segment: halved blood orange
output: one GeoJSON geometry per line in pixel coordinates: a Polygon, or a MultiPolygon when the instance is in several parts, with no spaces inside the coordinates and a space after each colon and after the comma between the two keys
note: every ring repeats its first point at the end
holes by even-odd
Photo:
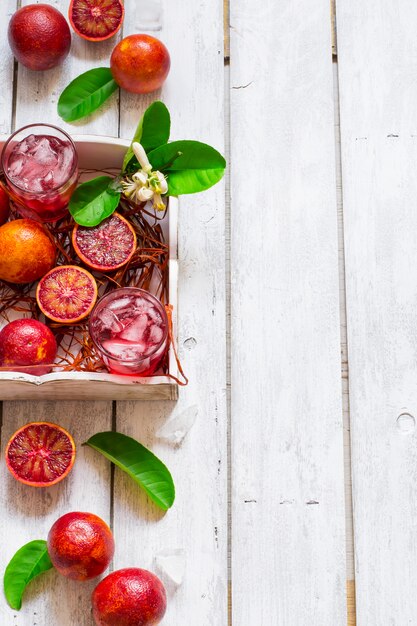
{"type": "Polygon", "coordinates": [[[90,41],[102,41],[108,39],[116,34],[122,25],[124,17],[124,8],[122,0],[72,0],[69,9],[69,18],[71,25],[76,33],[83,38],[90,41]]]}
{"type": "Polygon", "coordinates": [[[75,225],[72,235],[72,242],[77,256],[87,265],[91,268],[103,272],[108,272],[116,270],[126,264],[132,257],[136,249],[137,242],[136,235],[132,226],[127,220],[118,213],[114,213],[113,215],[99,224],[98,226],[91,228],[75,225]]]}
{"type": "Polygon", "coordinates": [[[34,422],[25,425],[13,434],[7,445],[5,454],[7,467],[14,478],[22,483],[36,487],[52,486],[65,478],[73,467],[76,451],[73,438],[67,431],[58,425],[46,422],[34,422]]]}
{"type": "Polygon", "coordinates": [[[67,265],[53,268],[39,282],[36,293],[37,303],[44,315],[53,321],[65,324],[72,324],[78,322],[87,317],[93,308],[97,298],[98,291],[95,279],[88,271],[78,266],[67,265]]]}

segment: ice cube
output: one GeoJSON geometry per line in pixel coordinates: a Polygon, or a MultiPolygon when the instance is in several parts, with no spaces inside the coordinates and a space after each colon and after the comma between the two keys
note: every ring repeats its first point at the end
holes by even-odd
{"type": "Polygon", "coordinates": [[[137,342],[142,340],[146,329],[148,324],[148,319],[146,314],[143,313],[133,319],[124,329],[120,334],[119,337],[124,340],[137,343],[137,342]]]}
{"type": "Polygon", "coordinates": [[[116,358],[125,361],[141,360],[141,358],[146,349],[146,345],[138,342],[133,344],[122,339],[110,339],[103,342],[102,345],[105,351],[116,358]]]}
{"type": "Polygon", "coordinates": [[[25,159],[24,155],[19,155],[18,152],[15,156],[14,153],[10,158],[8,164],[8,173],[10,177],[14,177],[19,176],[22,170],[25,163],[25,159]]]}
{"type": "Polygon", "coordinates": [[[198,413],[198,405],[192,405],[182,411],[176,414],[156,432],[156,437],[167,441],[176,445],[179,445],[184,439],[195,423],[198,413]]]}
{"type": "Polygon", "coordinates": [[[157,325],[153,325],[150,330],[149,337],[149,341],[154,344],[160,344],[162,340],[164,333],[163,329],[157,325]]]}
{"type": "Polygon", "coordinates": [[[162,325],[162,318],[156,307],[150,304],[146,309],[146,312],[152,321],[159,326],[162,325]]]}
{"type": "Polygon", "coordinates": [[[115,300],[107,305],[108,308],[114,311],[118,311],[122,309],[124,309],[128,307],[131,307],[132,303],[132,298],[128,296],[123,298],[115,300]]]}
{"type": "Polygon", "coordinates": [[[65,179],[71,171],[73,167],[74,155],[72,147],[68,142],[62,142],[61,146],[57,152],[58,159],[57,170],[58,174],[63,179],[58,182],[65,182],[65,179]]]}
{"type": "Polygon", "coordinates": [[[139,297],[135,298],[135,306],[137,311],[144,312],[146,309],[146,302],[142,297],[139,297]]]}
{"type": "Polygon", "coordinates": [[[163,19],[163,13],[162,0],[147,0],[147,3],[142,6],[140,11],[139,11],[134,14],[137,21],[136,21],[135,25],[137,32],[148,31],[160,31],[163,19]]]}
{"type": "Polygon", "coordinates": [[[114,312],[109,309],[103,309],[98,315],[98,320],[101,324],[101,332],[108,330],[115,334],[116,334],[122,331],[124,327],[117,317],[114,312]]]}
{"type": "Polygon", "coordinates": [[[37,142],[37,138],[34,134],[30,134],[25,138],[18,144],[19,148],[20,151],[25,153],[32,149],[36,148],[37,142]]]}
{"type": "Polygon", "coordinates": [[[177,587],[181,585],[184,579],[186,563],[186,555],[184,549],[169,549],[159,552],[155,557],[155,564],[161,575],[177,587]]]}
{"type": "Polygon", "coordinates": [[[53,172],[49,171],[44,177],[41,176],[39,180],[43,190],[47,191],[53,188],[55,183],[54,178],[53,172]]]}
{"type": "Polygon", "coordinates": [[[33,155],[35,158],[37,164],[41,165],[54,166],[57,164],[58,158],[56,152],[52,148],[51,143],[48,137],[42,137],[37,141],[37,145],[33,150],[33,155]]]}

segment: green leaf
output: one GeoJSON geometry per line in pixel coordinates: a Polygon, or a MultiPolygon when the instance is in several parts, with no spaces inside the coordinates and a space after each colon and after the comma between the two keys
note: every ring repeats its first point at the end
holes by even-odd
{"type": "Polygon", "coordinates": [[[67,122],[72,122],[80,119],[90,114],[97,109],[118,89],[118,85],[114,80],[110,69],[102,67],[90,70],[82,74],[75,79],[65,88],[60,97],[58,103],[58,113],[63,120],[67,122]]]}
{"type": "Polygon", "coordinates": [[[223,177],[226,166],[226,162],[223,156],[211,146],[197,141],[185,140],[173,142],[159,147],[149,153],[148,157],[153,169],[164,171],[168,176],[168,195],[175,196],[194,193],[206,190],[218,182],[223,177]]]}
{"type": "Polygon", "coordinates": [[[149,450],[133,438],[127,436],[117,432],[108,431],[99,433],[93,436],[83,445],[87,445],[98,451],[125,472],[142,487],[153,502],[163,510],[167,510],[173,505],[175,498],[175,488],[171,474],[165,465],[149,450]]]}
{"type": "Polygon", "coordinates": [[[170,114],[165,104],[160,101],[154,101],[144,113],[140,121],[130,147],[127,152],[124,159],[122,171],[124,172],[129,166],[134,164],[138,165],[131,146],[135,142],[141,143],[147,153],[159,146],[168,143],[170,132],[170,114]]]}
{"type": "Polygon", "coordinates": [[[108,176],[101,176],[82,184],[78,187],[72,196],[69,205],[70,212],[76,222],[82,226],[91,227],[96,226],[113,213],[116,209],[120,201],[120,194],[115,187],[114,179],[108,176]]]}
{"type": "Polygon", "coordinates": [[[22,597],[26,587],[35,577],[53,567],[48,554],[46,541],[42,540],[36,540],[28,543],[17,551],[7,566],[5,571],[4,580],[4,592],[8,603],[12,609],[20,610],[22,603],[22,597]]]}

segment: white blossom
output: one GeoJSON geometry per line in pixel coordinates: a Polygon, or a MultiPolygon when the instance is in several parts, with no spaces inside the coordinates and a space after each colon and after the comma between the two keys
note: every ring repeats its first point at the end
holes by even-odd
{"type": "Polygon", "coordinates": [[[152,190],[144,186],[140,188],[139,188],[136,193],[137,196],[140,201],[145,202],[150,200],[153,198],[154,194],[152,190]]]}
{"type": "Polygon", "coordinates": [[[148,178],[148,174],[142,171],[137,171],[132,177],[133,181],[138,182],[142,184],[142,186],[146,186],[148,178]]]}
{"type": "Polygon", "coordinates": [[[127,177],[122,182],[123,192],[125,196],[136,202],[146,202],[152,200],[155,209],[161,211],[165,210],[165,205],[161,195],[167,193],[168,189],[168,184],[166,178],[161,171],[153,170],[143,146],[137,142],[133,142],[132,147],[133,151],[142,169],[134,173],[131,178],[127,177]]]}

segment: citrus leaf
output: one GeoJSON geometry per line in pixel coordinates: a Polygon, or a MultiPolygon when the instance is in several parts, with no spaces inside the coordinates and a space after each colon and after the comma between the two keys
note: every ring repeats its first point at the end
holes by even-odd
{"type": "Polygon", "coordinates": [[[192,194],[206,190],[213,186],[222,179],[225,169],[223,168],[214,168],[212,169],[196,169],[182,170],[168,173],[168,191],[167,195],[173,196],[177,196],[185,194],[192,194]]]}
{"type": "Polygon", "coordinates": [[[171,474],[165,465],[148,449],[134,439],[118,432],[109,431],[98,433],[83,443],[98,451],[125,472],[142,487],[152,501],[163,510],[167,510],[173,505],[175,498],[175,488],[171,474]]]}
{"type": "Polygon", "coordinates": [[[96,226],[113,213],[116,209],[120,201],[120,195],[114,187],[114,179],[108,176],[100,176],[82,184],[76,189],[71,198],[69,205],[70,212],[76,222],[82,226],[91,227],[96,226]]]}
{"type": "Polygon", "coordinates": [[[76,78],[65,88],[60,97],[58,103],[58,113],[63,120],[67,122],[72,122],[80,119],[90,114],[97,109],[118,89],[118,85],[114,80],[110,69],[102,67],[89,70],[76,78]]]}
{"type": "Polygon", "coordinates": [[[53,567],[48,554],[46,541],[42,540],[36,540],[28,543],[17,551],[7,566],[4,575],[4,592],[8,603],[13,610],[20,610],[22,603],[22,597],[25,590],[30,581],[40,574],[47,571],[53,567]]]}
{"type": "Polygon", "coordinates": [[[140,169],[131,146],[135,142],[141,143],[146,152],[150,151],[161,145],[168,143],[170,132],[170,114],[165,104],[160,101],[154,101],[144,113],[140,121],[130,147],[125,156],[122,169],[122,173],[130,166],[137,165],[136,169],[140,169]]]}
{"type": "Polygon", "coordinates": [[[148,157],[153,169],[164,171],[168,177],[168,195],[175,196],[194,193],[206,190],[218,182],[223,177],[226,166],[226,162],[223,156],[211,146],[200,142],[188,140],[182,140],[169,143],[158,147],[149,153],[148,157]]]}

